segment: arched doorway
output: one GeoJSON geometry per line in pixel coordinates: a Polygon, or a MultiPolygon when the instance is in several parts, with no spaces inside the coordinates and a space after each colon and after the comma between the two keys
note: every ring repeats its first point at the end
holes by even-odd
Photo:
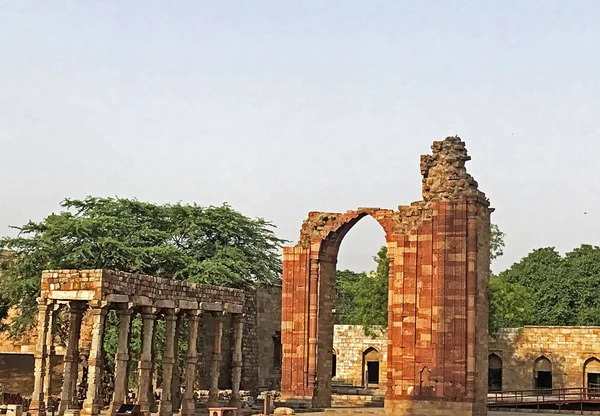
{"type": "Polygon", "coordinates": [[[502,359],[496,354],[493,353],[489,355],[488,362],[488,392],[495,392],[502,391],[502,359]]]}
{"type": "Polygon", "coordinates": [[[377,387],[380,382],[380,354],[378,350],[373,347],[369,347],[363,352],[363,356],[362,360],[363,364],[363,386],[367,388],[370,387],[377,387]]]}
{"type": "Polygon", "coordinates": [[[542,356],[535,360],[534,367],[534,385],[535,389],[543,391],[547,391],[551,389],[553,385],[552,370],[552,363],[546,356],[542,356]]]}
{"type": "MultiPolygon", "coordinates": [[[[298,290],[302,288],[308,302],[303,304],[293,303],[290,308],[303,310],[294,323],[294,328],[299,328],[298,323],[305,325],[309,343],[295,346],[296,351],[305,351],[306,361],[293,364],[293,359],[288,362],[291,367],[308,369],[307,373],[296,375],[302,377],[306,374],[306,381],[302,381],[302,390],[312,397],[312,407],[329,407],[331,403],[333,358],[333,340],[335,285],[337,270],[338,255],[344,238],[353,227],[365,217],[372,217],[376,225],[384,230],[385,241],[389,243],[387,211],[366,208],[344,214],[326,213],[315,213],[314,223],[323,224],[327,230],[318,244],[311,245],[306,252],[302,244],[288,249],[309,254],[305,257],[293,255],[297,260],[297,268],[287,266],[285,259],[290,253],[284,247],[284,271],[290,270],[295,276],[298,271],[299,279],[291,284],[298,290]],[[306,270],[306,274],[302,274],[302,270],[306,270]]],[[[294,384],[294,373],[290,372],[290,379],[282,379],[282,389],[294,384]]],[[[282,318],[285,319],[286,299],[285,295],[282,302],[282,318]]],[[[284,293],[289,290],[284,277],[284,293]]],[[[305,222],[301,236],[301,242],[307,222],[305,222]]],[[[383,304],[386,317],[389,309],[383,304]]],[[[295,339],[292,333],[292,346],[295,339]]],[[[301,357],[302,352],[296,356],[301,357]]]]}
{"type": "Polygon", "coordinates": [[[584,387],[592,389],[596,389],[600,390],[600,360],[595,357],[590,357],[584,364],[584,387]]]}

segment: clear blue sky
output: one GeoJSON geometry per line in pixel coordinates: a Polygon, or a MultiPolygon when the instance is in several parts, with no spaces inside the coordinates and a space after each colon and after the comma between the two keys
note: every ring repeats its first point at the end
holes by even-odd
{"type": "MultiPolygon", "coordinates": [[[[493,266],[500,271],[538,246],[555,246],[562,252],[584,243],[600,244],[600,1],[212,1],[103,1],[8,1],[0,3],[0,234],[10,233],[8,226],[40,219],[56,209],[63,198],[89,195],[133,197],[157,202],[194,201],[200,204],[219,204],[226,200],[246,215],[263,217],[277,223],[279,236],[296,241],[301,223],[309,210],[343,211],[361,206],[393,207],[420,199],[419,155],[428,152],[432,141],[457,134],[465,140],[473,160],[467,166],[497,210],[492,218],[507,234],[506,255],[493,266]]],[[[348,236],[342,247],[339,267],[371,268],[371,257],[383,243],[383,234],[374,221],[365,218],[348,236]]]]}

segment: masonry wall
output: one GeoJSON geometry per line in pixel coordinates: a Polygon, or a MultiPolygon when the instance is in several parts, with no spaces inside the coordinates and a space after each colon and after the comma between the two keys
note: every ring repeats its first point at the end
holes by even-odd
{"type": "Polygon", "coordinates": [[[534,388],[534,366],[537,359],[543,356],[549,359],[552,364],[552,370],[553,388],[570,388],[583,387],[585,383],[584,374],[584,366],[586,361],[594,357],[600,359],[600,327],[567,327],[545,326],[535,327],[531,326],[518,330],[502,330],[498,336],[489,340],[489,353],[498,355],[502,360],[502,390],[521,390],[534,388]]]}
{"type": "Polygon", "coordinates": [[[258,367],[258,387],[260,391],[271,390],[279,390],[281,379],[281,298],[281,286],[266,286],[261,288],[256,292],[257,304],[257,329],[258,367]]]}
{"type": "Polygon", "coordinates": [[[332,380],[360,387],[363,383],[363,355],[370,347],[375,349],[380,353],[379,368],[379,374],[380,386],[382,389],[385,385],[387,370],[387,331],[378,331],[376,336],[366,336],[362,326],[354,325],[334,325],[334,335],[333,348],[336,355],[336,375],[332,380]]]}

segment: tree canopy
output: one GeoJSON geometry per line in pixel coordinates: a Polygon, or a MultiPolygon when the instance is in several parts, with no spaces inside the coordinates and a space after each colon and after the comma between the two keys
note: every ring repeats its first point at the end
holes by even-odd
{"type": "Polygon", "coordinates": [[[583,245],[562,256],[552,247],[542,248],[534,250],[520,261],[491,279],[492,294],[490,328],[508,327],[518,327],[525,325],[554,325],[558,326],[569,325],[600,325],[600,247],[589,245],[583,245]]]}
{"type": "Polygon", "coordinates": [[[382,246],[374,258],[376,265],[375,271],[358,273],[350,270],[338,271],[336,278],[336,290],[337,294],[336,311],[336,323],[363,326],[367,334],[373,333],[373,326],[387,327],[388,318],[387,313],[388,295],[389,261],[387,254],[387,246],[382,246]]]}
{"type": "Polygon", "coordinates": [[[66,199],[61,204],[62,212],[50,215],[41,222],[31,222],[16,228],[19,232],[16,237],[0,238],[0,249],[12,251],[17,260],[6,266],[0,278],[0,302],[4,311],[13,306],[19,305],[21,313],[13,323],[12,332],[19,332],[31,325],[37,306],[35,300],[38,295],[41,271],[45,269],[113,269],[198,282],[242,288],[255,283],[279,283],[281,276],[280,246],[284,241],[275,236],[273,224],[262,219],[251,219],[227,205],[205,207],[193,204],[154,204],[133,199],[88,197],[84,199],[66,199]]]}

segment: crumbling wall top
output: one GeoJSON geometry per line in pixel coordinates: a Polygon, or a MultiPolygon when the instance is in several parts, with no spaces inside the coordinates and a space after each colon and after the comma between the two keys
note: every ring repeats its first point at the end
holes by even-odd
{"type": "Polygon", "coordinates": [[[448,137],[442,141],[435,141],[431,147],[432,151],[432,155],[422,155],[420,163],[421,173],[423,175],[422,186],[422,192],[424,201],[438,200],[453,200],[463,198],[467,196],[475,196],[485,198],[484,194],[478,190],[478,185],[471,175],[466,172],[465,162],[471,159],[467,152],[464,142],[457,136],[452,137],[448,137]]]}

